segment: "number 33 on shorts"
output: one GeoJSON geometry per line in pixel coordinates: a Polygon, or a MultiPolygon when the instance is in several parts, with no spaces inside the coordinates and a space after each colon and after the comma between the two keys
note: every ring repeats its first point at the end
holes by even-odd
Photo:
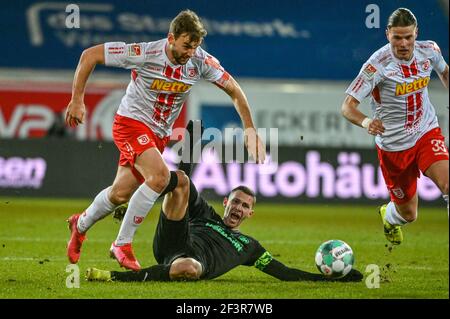
{"type": "Polygon", "coordinates": [[[436,139],[432,139],[431,142],[432,146],[433,144],[432,150],[435,154],[436,155],[443,155],[448,153],[445,143],[443,140],[436,139]]]}

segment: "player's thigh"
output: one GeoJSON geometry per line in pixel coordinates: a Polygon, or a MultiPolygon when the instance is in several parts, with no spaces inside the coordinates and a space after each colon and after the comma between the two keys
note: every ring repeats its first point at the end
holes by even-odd
{"type": "Polygon", "coordinates": [[[131,168],[128,164],[127,166],[119,166],[113,183],[110,192],[110,199],[113,203],[117,204],[121,204],[127,202],[130,198],[136,189],[139,187],[140,183],[133,173],[131,168]]]}
{"type": "Polygon", "coordinates": [[[397,152],[386,152],[378,149],[378,156],[380,161],[380,165],[385,182],[390,194],[391,200],[399,207],[405,207],[404,211],[410,211],[407,207],[412,207],[415,201],[414,198],[417,192],[417,180],[420,175],[419,168],[416,163],[414,150],[409,150],[397,152]]]}
{"type": "Polygon", "coordinates": [[[159,263],[169,264],[178,257],[190,255],[192,253],[192,249],[190,245],[189,229],[189,225],[187,217],[178,221],[168,220],[163,212],[161,211],[155,232],[153,242],[153,252],[156,260],[159,263]]]}
{"type": "Polygon", "coordinates": [[[442,193],[447,194],[448,194],[449,174],[449,161],[447,160],[441,160],[436,162],[435,162],[423,173],[427,176],[438,186],[442,193]]]}
{"type": "Polygon", "coordinates": [[[438,127],[426,133],[419,141],[418,146],[418,153],[417,155],[419,167],[423,174],[432,179],[442,192],[446,194],[448,193],[449,155],[448,150],[445,144],[445,139],[438,127]]]}
{"type": "Polygon", "coordinates": [[[143,176],[147,184],[151,187],[155,189],[155,191],[162,191],[166,186],[169,180],[170,174],[169,170],[159,150],[155,146],[147,149],[139,155],[136,158],[134,166],[139,173],[143,176]]]}

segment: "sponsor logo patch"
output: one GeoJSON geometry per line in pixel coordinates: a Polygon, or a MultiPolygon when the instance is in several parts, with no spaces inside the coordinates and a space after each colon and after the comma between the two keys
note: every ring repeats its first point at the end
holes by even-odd
{"type": "Polygon", "coordinates": [[[134,216],[134,223],[137,224],[141,224],[144,219],[144,217],[142,216],[134,216]]]}
{"type": "Polygon", "coordinates": [[[140,56],[142,54],[141,50],[141,46],[138,44],[132,44],[134,45],[130,45],[128,51],[128,55],[131,57],[135,56],[133,57],[140,56]]]}
{"type": "Polygon", "coordinates": [[[395,93],[397,97],[398,96],[411,93],[420,90],[424,88],[429,84],[430,78],[431,77],[423,77],[425,78],[420,78],[416,80],[415,80],[411,83],[407,83],[397,84],[395,93]]]}
{"type": "Polygon", "coordinates": [[[369,64],[368,64],[364,70],[362,72],[368,79],[372,79],[375,74],[377,71],[377,70],[373,65],[369,64]]]}
{"type": "Polygon", "coordinates": [[[168,82],[164,80],[159,79],[155,79],[152,84],[151,87],[152,90],[165,91],[169,91],[173,92],[182,93],[186,92],[190,89],[191,85],[180,82],[174,81],[176,82],[168,82]]]}

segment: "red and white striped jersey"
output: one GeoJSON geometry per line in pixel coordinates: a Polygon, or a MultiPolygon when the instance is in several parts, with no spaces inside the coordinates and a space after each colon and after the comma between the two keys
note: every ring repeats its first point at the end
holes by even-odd
{"type": "Polygon", "coordinates": [[[167,39],[162,39],[154,42],[127,44],[120,42],[111,42],[105,43],[105,65],[131,69],[131,79],[117,112],[120,115],[132,118],[142,122],[149,126],[155,134],[162,138],[171,135],[173,125],[180,113],[183,105],[193,85],[201,79],[216,83],[220,86],[229,79],[229,75],[220,65],[219,61],[200,47],[196,49],[194,56],[184,65],[172,64],[168,58],[165,49],[168,44],[167,39]]]}
{"type": "Polygon", "coordinates": [[[385,132],[375,137],[376,144],[382,149],[388,151],[399,151],[411,148],[426,133],[439,125],[434,108],[430,101],[428,93],[428,86],[432,70],[441,73],[445,70],[446,63],[437,44],[432,41],[416,41],[413,56],[410,61],[398,60],[392,52],[390,44],[385,45],[373,54],[363,66],[357,76],[345,92],[352,96],[360,102],[371,94],[371,105],[373,117],[381,120],[385,128],[385,132]]]}

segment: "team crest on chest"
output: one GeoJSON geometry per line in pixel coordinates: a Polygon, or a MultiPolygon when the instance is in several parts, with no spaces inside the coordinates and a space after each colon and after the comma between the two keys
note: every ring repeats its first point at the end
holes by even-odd
{"type": "Polygon", "coordinates": [[[430,67],[430,60],[427,60],[423,62],[422,67],[423,71],[428,71],[430,67]]]}
{"type": "Polygon", "coordinates": [[[195,67],[191,67],[187,69],[188,76],[192,78],[197,76],[198,75],[197,68],[195,67]]]}

